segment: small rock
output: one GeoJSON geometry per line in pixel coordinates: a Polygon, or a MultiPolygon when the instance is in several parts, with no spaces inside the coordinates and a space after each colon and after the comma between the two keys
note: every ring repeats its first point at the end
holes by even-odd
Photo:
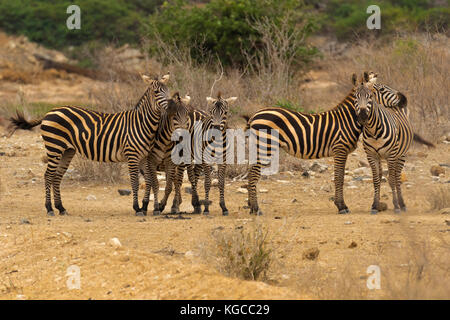
{"type": "Polygon", "coordinates": [[[357,247],[357,243],[353,241],[352,241],[350,245],[349,244],[348,248],[356,248],[357,247]]]}
{"type": "Polygon", "coordinates": [[[425,158],[429,155],[427,153],[420,151],[419,152],[418,151],[416,155],[418,156],[416,157],[425,158]]]}
{"type": "Polygon", "coordinates": [[[316,260],[320,252],[321,251],[317,248],[311,248],[303,252],[303,259],[312,260],[316,260]]]}
{"type": "Polygon", "coordinates": [[[381,211],[386,211],[387,209],[387,204],[384,202],[379,202],[378,210],[381,211]]]}
{"type": "Polygon", "coordinates": [[[119,247],[123,247],[122,246],[118,238],[114,237],[116,238],[112,238],[109,240],[109,244],[116,249],[121,248],[119,247]]]}
{"type": "Polygon", "coordinates": [[[308,172],[307,170],[303,172],[302,175],[303,177],[307,178],[311,177],[310,176],[309,170],[308,172]]]}
{"type": "Polygon", "coordinates": [[[26,296],[22,294],[18,294],[16,297],[17,300],[26,300],[26,296]]]}
{"type": "Polygon", "coordinates": [[[240,193],[247,194],[248,193],[248,189],[242,188],[241,187],[237,189],[237,192],[240,193]]]}
{"type": "Polygon", "coordinates": [[[188,251],[185,253],[185,257],[190,258],[191,258],[195,255],[194,254],[192,251],[188,251]]]}
{"type": "Polygon", "coordinates": [[[450,214],[450,207],[448,208],[444,208],[439,211],[440,214],[450,214]]]}
{"type": "Polygon", "coordinates": [[[131,194],[131,190],[125,189],[118,189],[119,194],[122,196],[127,196],[131,194]]]}
{"type": "Polygon", "coordinates": [[[314,172],[322,173],[326,171],[327,171],[328,167],[327,165],[322,164],[318,162],[314,162],[310,167],[309,170],[313,171],[314,172]]]}
{"type": "Polygon", "coordinates": [[[90,194],[90,196],[89,194],[86,198],[86,200],[90,201],[95,200],[97,199],[95,195],[90,194]]]}
{"type": "Polygon", "coordinates": [[[439,176],[441,174],[445,174],[445,169],[442,167],[438,165],[433,165],[430,170],[430,171],[433,177],[434,176],[439,176]]]}
{"type": "Polygon", "coordinates": [[[65,237],[70,239],[71,237],[72,239],[72,234],[68,232],[62,232],[62,233],[65,237]]]}
{"type": "Polygon", "coordinates": [[[408,181],[407,177],[405,172],[402,172],[401,175],[400,179],[403,184],[405,182],[408,181]]]}
{"type": "Polygon", "coordinates": [[[298,201],[298,200],[294,198],[295,199],[292,199],[291,203],[294,203],[298,201]]]}
{"type": "Polygon", "coordinates": [[[268,193],[268,190],[266,189],[259,189],[259,192],[262,193],[268,193]]]}
{"type": "Polygon", "coordinates": [[[345,221],[344,224],[346,225],[350,225],[354,223],[351,221],[345,221]]]}
{"type": "Polygon", "coordinates": [[[22,220],[21,218],[20,224],[31,224],[30,221],[24,218],[22,220]]]}
{"type": "Polygon", "coordinates": [[[359,163],[358,163],[360,167],[369,167],[369,165],[366,161],[362,160],[359,160],[359,163]]]}

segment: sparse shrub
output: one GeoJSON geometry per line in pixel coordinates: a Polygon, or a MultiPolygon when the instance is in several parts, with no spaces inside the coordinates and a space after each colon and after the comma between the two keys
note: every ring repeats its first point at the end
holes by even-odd
{"type": "Polygon", "coordinates": [[[440,186],[433,189],[429,192],[427,194],[427,199],[431,206],[432,211],[433,210],[438,210],[450,207],[450,187],[448,186],[440,186]]]}
{"type": "Polygon", "coordinates": [[[268,242],[268,230],[259,224],[249,225],[240,226],[231,231],[217,231],[213,234],[214,242],[213,249],[216,256],[218,269],[226,275],[238,277],[247,280],[266,280],[268,272],[272,263],[273,250],[268,242]]]}
{"type": "Polygon", "coordinates": [[[76,175],[73,176],[73,179],[81,181],[95,181],[109,183],[117,183],[122,182],[123,178],[126,176],[127,172],[125,163],[108,163],[96,162],[91,160],[85,159],[77,155],[71,163],[71,164],[75,169],[76,175]]]}
{"type": "MultiPolygon", "coordinates": [[[[255,0],[238,0],[234,1],[222,0],[213,0],[202,6],[190,6],[187,1],[165,2],[159,11],[152,15],[148,25],[148,35],[152,39],[156,36],[167,42],[173,42],[177,47],[192,46],[191,57],[198,62],[204,61],[205,53],[213,56],[217,55],[226,66],[233,65],[245,66],[248,61],[241,51],[243,51],[252,56],[256,54],[258,46],[264,46],[264,35],[255,26],[257,22],[266,19],[275,25],[279,25],[289,20],[289,31],[291,35],[303,37],[307,37],[313,29],[313,20],[307,16],[307,12],[301,2],[293,0],[284,0],[280,1],[268,0],[263,1],[255,0]],[[295,14],[295,19],[284,20],[284,14],[288,11],[295,14]],[[309,21],[305,24],[301,25],[304,20],[309,21]]],[[[310,53],[306,46],[302,45],[294,48],[299,57],[307,57],[310,53]]]]}

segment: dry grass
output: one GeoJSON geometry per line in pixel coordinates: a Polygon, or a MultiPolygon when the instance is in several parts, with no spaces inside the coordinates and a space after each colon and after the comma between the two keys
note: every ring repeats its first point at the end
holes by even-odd
{"type": "Polygon", "coordinates": [[[450,85],[450,80],[448,76],[450,69],[450,55],[448,49],[448,39],[445,35],[435,34],[419,34],[415,35],[399,36],[388,43],[360,39],[359,43],[349,48],[343,56],[330,56],[325,58],[323,68],[329,75],[330,79],[338,83],[337,89],[343,93],[351,87],[349,78],[353,72],[361,73],[362,71],[371,70],[379,74],[378,81],[400,91],[406,95],[411,118],[415,131],[430,139],[435,140],[449,130],[450,109],[448,104],[449,98],[447,89],[450,85]]]}
{"type": "Polygon", "coordinates": [[[212,235],[212,242],[205,246],[202,255],[208,262],[213,264],[222,273],[228,276],[237,277],[246,280],[258,280],[262,281],[267,280],[267,276],[273,262],[273,251],[268,240],[268,229],[257,223],[251,223],[237,226],[232,230],[215,230],[212,235]]]}
{"type": "Polygon", "coordinates": [[[432,211],[433,210],[439,210],[450,207],[450,187],[445,185],[443,186],[439,186],[433,189],[431,192],[427,193],[427,199],[431,206],[432,211]]]}

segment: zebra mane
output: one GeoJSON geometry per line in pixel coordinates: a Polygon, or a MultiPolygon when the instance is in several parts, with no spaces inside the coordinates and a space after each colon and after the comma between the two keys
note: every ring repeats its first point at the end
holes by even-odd
{"type": "Polygon", "coordinates": [[[147,88],[146,90],[134,107],[133,110],[140,110],[140,109],[144,103],[150,99],[149,93],[150,89],[151,88],[147,88]]]}

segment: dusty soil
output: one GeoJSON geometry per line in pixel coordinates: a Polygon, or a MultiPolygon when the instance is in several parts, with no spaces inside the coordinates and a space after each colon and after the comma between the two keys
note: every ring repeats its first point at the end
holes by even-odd
{"type": "MultiPolygon", "coordinates": [[[[382,198],[388,205],[388,210],[375,215],[369,215],[373,189],[369,178],[356,179],[360,159],[366,159],[361,148],[349,157],[348,168],[350,174],[346,178],[345,199],[351,210],[349,215],[339,215],[331,199],[333,195],[331,158],[319,161],[329,168],[306,179],[300,172],[285,172],[261,181],[259,198],[265,216],[251,217],[245,208],[247,195],[237,191],[244,181],[227,182],[226,197],[230,215],[222,218],[218,204],[218,190],[213,187],[211,216],[184,215],[185,220],[150,216],[143,218],[134,216],[130,196],[119,196],[117,189],[129,189],[128,178],[119,184],[102,184],[82,181],[70,175],[63,180],[62,189],[63,202],[70,215],[51,217],[45,215],[43,177],[46,164],[42,162],[43,148],[42,140],[37,130],[33,132],[17,132],[10,138],[0,137],[0,299],[9,299],[244,299],[366,298],[415,298],[420,297],[449,298],[449,242],[450,238],[449,215],[431,210],[427,199],[437,187],[448,188],[448,172],[438,178],[431,177],[430,166],[437,164],[449,164],[450,144],[440,144],[433,151],[420,146],[412,149],[406,165],[403,190],[408,209],[407,213],[399,215],[393,213],[390,193],[387,183],[382,184],[382,198]],[[246,281],[226,276],[216,271],[213,252],[207,251],[214,231],[231,232],[237,228],[249,228],[258,223],[269,229],[269,245],[274,250],[272,266],[266,282],[246,281]],[[367,290],[368,265],[379,265],[381,270],[381,290],[367,290]],[[77,265],[81,273],[81,289],[69,290],[66,284],[68,266],[77,265]],[[315,260],[304,259],[304,253],[313,248],[320,251],[315,260]],[[113,247],[109,242],[115,236],[122,243],[120,248],[113,247]],[[94,194],[95,200],[86,200],[94,194]]],[[[190,211],[190,195],[184,193],[182,209],[190,211]]],[[[0,136],[6,130],[0,126],[0,136]]]]}

